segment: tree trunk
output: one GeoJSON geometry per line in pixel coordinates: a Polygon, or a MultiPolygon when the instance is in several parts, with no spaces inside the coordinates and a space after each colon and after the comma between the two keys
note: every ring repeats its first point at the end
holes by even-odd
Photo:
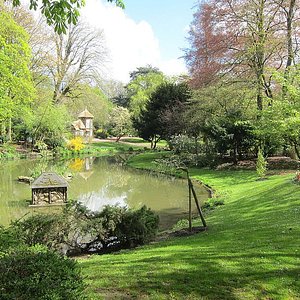
{"type": "Polygon", "coordinates": [[[298,160],[300,157],[299,148],[298,150],[297,144],[294,144],[294,147],[297,157],[298,160]]]}
{"type": "Polygon", "coordinates": [[[12,142],[12,120],[13,119],[9,118],[8,123],[8,133],[7,137],[9,142],[12,142]]]}
{"type": "Polygon", "coordinates": [[[287,10],[285,10],[286,14],[286,28],[287,48],[287,60],[285,69],[284,74],[284,81],[282,89],[283,98],[286,98],[285,97],[287,93],[287,83],[289,79],[290,75],[290,68],[294,59],[293,43],[292,36],[292,23],[294,18],[295,6],[296,0],[290,0],[289,4],[289,8],[287,12],[287,10]]]}

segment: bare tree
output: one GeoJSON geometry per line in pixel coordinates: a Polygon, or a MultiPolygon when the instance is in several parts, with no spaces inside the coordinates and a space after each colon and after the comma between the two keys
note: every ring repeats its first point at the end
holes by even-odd
{"type": "Polygon", "coordinates": [[[78,96],[80,83],[88,83],[95,82],[104,68],[107,58],[103,32],[93,30],[83,23],[79,23],[76,25],[71,25],[65,35],[53,33],[51,40],[53,47],[52,57],[47,61],[47,68],[54,83],[53,102],[57,104],[62,103],[66,97],[73,98],[78,96]]]}

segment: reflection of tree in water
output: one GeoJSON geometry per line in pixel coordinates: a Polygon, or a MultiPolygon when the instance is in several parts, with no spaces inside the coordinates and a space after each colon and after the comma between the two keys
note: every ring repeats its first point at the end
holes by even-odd
{"type": "MultiPolygon", "coordinates": [[[[68,188],[69,199],[80,200],[87,202],[90,207],[100,208],[101,205],[110,204],[116,204],[127,205],[133,208],[138,208],[144,205],[158,212],[163,212],[163,215],[173,214],[178,215],[181,211],[185,212],[188,208],[188,192],[186,182],[160,175],[151,174],[147,172],[139,171],[112,163],[104,157],[85,160],[78,160],[76,163],[83,166],[80,172],[74,172],[68,188]]],[[[15,181],[19,175],[30,176],[29,172],[33,169],[58,170],[59,174],[70,173],[69,162],[75,162],[75,158],[71,160],[48,161],[46,165],[44,161],[22,161],[6,163],[2,164],[0,168],[0,223],[8,224],[9,220],[19,218],[28,211],[26,199],[31,200],[30,189],[28,185],[15,181]]],[[[197,196],[202,200],[207,198],[207,194],[204,190],[201,193],[196,190],[197,196]]]]}

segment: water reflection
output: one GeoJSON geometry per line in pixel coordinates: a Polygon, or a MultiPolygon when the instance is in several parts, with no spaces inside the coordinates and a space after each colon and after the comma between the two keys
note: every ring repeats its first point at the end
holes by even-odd
{"type": "MultiPolygon", "coordinates": [[[[44,171],[54,171],[59,173],[70,179],[68,189],[69,199],[75,199],[87,206],[90,210],[97,211],[106,205],[118,205],[136,208],[146,205],[156,211],[160,216],[162,227],[166,227],[176,223],[178,219],[187,217],[188,203],[188,193],[186,181],[134,170],[113,162],[108,158],[100,158],[88,157],[86,158],[77,158],[67,161],[51,162],[43,163],[44,171]]],[[[1,186],[0,195],[0,224],[7,224],[10,220],[15,219],[28,212],[34,214],[34,210],[28,208],[28,200],[30,200],[30,186],[16,182],[16,178],[21,175],[30,176],[31,170],[39,168],[39,161],[20,161],[18,162],[8,162],[1,164],[0,175],[0,182],[1,186]]],[[[199,186],[195,190],[200,199],[206,199],[208,195],[204,189],[199,186]]]]}

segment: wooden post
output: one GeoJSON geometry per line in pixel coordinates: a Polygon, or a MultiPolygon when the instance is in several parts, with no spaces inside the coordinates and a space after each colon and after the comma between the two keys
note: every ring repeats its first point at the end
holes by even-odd
{"type": "Polygon", "coordinates": [[[189,190],[189,232],[192,232],[192,211],[191,202],[192,204],[191,197],[192,195],[191,194],[192,192],[190,184],[188,184],[189,190]]]}
{"type": "Polygon", "coordinates": [[[195,200],[196,205],[201,219],[202,223],[204,227],[207,227],[206,222],[203,215],[202,211],[197,198],[193,185],[189,177],[188,181],[189,180],[193,196],[195,200]]]}

